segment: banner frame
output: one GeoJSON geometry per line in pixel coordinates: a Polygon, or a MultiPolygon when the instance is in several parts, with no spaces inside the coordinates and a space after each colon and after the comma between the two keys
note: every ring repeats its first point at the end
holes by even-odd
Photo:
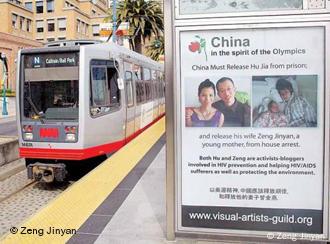
{"type": "MultiPolygon", "coordinates": [[[[307,27],[325,27],[325,35],[324,46],[325,50],[324,71],[325,88],[324,103],[324,130],[325,134],[324,141],[324,191],[324,198],[323,202],[324,210],[324,224],[323,228],[326,239],[322,240],[329,240],[329,166],[329,141],[330,133],[326,133],[329,129],[330,99],[325,95],[330,93],[330,84],[327,84],[327,80],[330,76],[330,69],[327,67],[330,62],[330,47],[329,42],[330,34],[330,23],[329,19],[320,20],[316,18],[314,21],[304,22],[302,21],[293,23],[289,20],[273,23],[261,22],[259,18],[259,23],[249,23],[233,24],[227,25],[218,20],[212,20],[213,24],[203,24],[195,25],[190,21],[190,26],[185,26],[183,22],[173,27],[174,44],[171,48],[173,55],[173,62],[167,62],[168,66],[171,64],[173,77],[166,77],[167,84],[172,81],[173,85],[172,89],[167,91],[174,98],[173,115],[173,121],[168,122],[174,125],[173,131],[174,143],[174,155],[175,175],[170,178],[175,181],[175,231],[178,236],[202,236],[211,238],[225,236],[234,238],[249,237],[260,238],[265,239],[267,232],[254,231],[228,230],[221,230],[217,229],[213,231],[208,231],[211,229],[195,228],[183,228],[179,226],[180,216],[179,194],[180,195],[181,184],[179,180],[180,170],[177,161],[181,162],[180,151],[181,140],[180,115],[181,100],[180,93],[180,83],[181,75],[179,51],[180,47],[180,39],[179,41],[180,32],[189,31],[206,30],[205,27],[209,30],[250,29],[266,28],[307,27]]],[[[167,109],[171,109],[168,105],[167,109]]]]}

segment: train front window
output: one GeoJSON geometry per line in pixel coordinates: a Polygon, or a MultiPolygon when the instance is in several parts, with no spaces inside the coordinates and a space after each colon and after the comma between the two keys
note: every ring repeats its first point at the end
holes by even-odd
{"type": "Polygon", "coordinates": [[[21,89],[22,110],[21,111],[23,118],[33,120],[40,120],[42,123],[47,120],[51,121],[68,120],[78,120],[79,94],[79,52],[71,51],[70,52],[42,53],[35,53],[22,55],[22,77],[20,89],[21,89]]]}
{"type": "Polygon", "coordinates": [[[52,80],[48,81],[24,81],[24,108],[23,112],[25,117],[30,119],[61,120],[78,120],[78,108],[79,104],[78,99],[78,80],[57,80],[53,81],[52,80]]]}

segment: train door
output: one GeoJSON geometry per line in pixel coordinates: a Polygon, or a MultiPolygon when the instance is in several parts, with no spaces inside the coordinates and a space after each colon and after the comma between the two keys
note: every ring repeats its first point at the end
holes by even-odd
{"type": "Polygon", "coordinates": [[[126,104],[126,124],[125,128],[126,128],[125,132],[125,136],[126,142],[130,141],[130,140],[133,135],[135,131],[135,115],[134,96],[133,79],[132,64],[127,62],[124,62],[124,74],[125,84],[126,90],[125,88],[126,104]]]}
{"type": "Polygon", "coordinates": [[[118,148],[115,146],[109,145],[110,142],[119,142],[123,140],[125,131],[123,127],[125,120],[125,111],[122,106],[123,100],[122,84],[120,84],[118,68],[119,63],[113,60],[99,59],[92,59],[90,62],[90,90],[88,95],[89,101],[89,115],[86,116],[86,120],[84,125],[86,129],[84,132],[87,139],[88,137],[88,146],[101,146],[97,154],[110,153],[118,148]]]}

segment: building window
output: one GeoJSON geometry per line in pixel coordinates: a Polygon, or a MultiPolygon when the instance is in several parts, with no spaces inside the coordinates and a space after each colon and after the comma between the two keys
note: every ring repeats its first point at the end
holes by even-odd
{"type": "Polygon", "coordinates": [[[26,26],[26,31],[29,32],[31,31],[31,27],[32,21],[33,20],[27,19],[26,26]]]}
{"type": "Polygon", "coordinates": [[[17,28],[17,20],[18,16],[16,14],[12,14],[12,27],[17,28]]]}
{"type": "Polygon", "coordinates": [[[82,25],[83,30],[82,30],[84,35],[88,34],[87,33],[87,24],[83,22],[83,27],[82,25]]]}
{"type": "Polygon", "coordinates": [[[78,20],[77,21],[76,30],[79,34],[81,28],[80,25],[81,25],[80,22],[82,21],[78,20]]]}
{"type": "Polygon", "coordinates": [[[47,41],[50,42],[55,41],[55,38],[47,38],[47,41]]]}
{"type": "Polygon", "coordinates": [[[30,9],[28,10],[32,11],[32,2],[26,2],[25,4],[25,8],[30,9]]]}
{"type": "Polygon", "coordinates": [[[47,0],[47,12],[54,12],[54,0],[47,0]]]}
{"type": "Polygon", "coordinates": [[[85,34],[85,23],[83,22],[81,22],[81,29],[80,30],[82,34],[85,34]]]}
{"type": "Polygon", "coordinates": [[[89,33],[89,26],[90,25],[86,24],[86,33],[84,34],[88,35],[89,33]]]}
{"type": "Polygon", "coordinates": [[[92,9],[92,15],[96,15],[96,11],[92,9]]]}
{"type": "Polygon", "coordinates": [[[66,19],[64,18],[59,18],[58,21],[58,25],[59,31],[65,31],[66,29],[66,19]]]}
{"type": "Polygon", "coordinates": [[[92,26],[93,36],[99,36],[100,35],[99,32],[99,25],[94,25],[92,26]]]}
{"type": "Polygon", "coordinates": [[[38,21],[36,21],[36,24],[37,32],[39,32],[39,33],[44,31],[44,24],[42,20],[38,21]]]}
{"type": "Polygon", "coordinates": [[[43,13],[43,1],[37,1],[36,4],[36,13],[43,13]]]}
{"type": "Polygon", "coordinates": [[[64,37],[58,37],[58,40],[66,40],[66,38],[64,37]]]}
{"type": "Polygon", "coordinates": [[[47,22],[48,32],[52,32],[55,31],[55,21],[53,20],[47,20],[47,22]]]}
{"type": "Polygon", "coordinates": [[[66,8],[70,8],[75,7],[74,5],[67,1],[65,1],[65,6],[66,8]]]}
{"type": "Polygon", "coordinates": [[[24,30],[24,24],[25,18],[24,17],[20,17],[19,20],[19,29],[24,30]]]}

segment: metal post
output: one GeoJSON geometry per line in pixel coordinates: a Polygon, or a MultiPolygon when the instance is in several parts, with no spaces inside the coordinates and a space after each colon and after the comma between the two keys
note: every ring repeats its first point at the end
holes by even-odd
{"type": "Polygon", "coordinates": [[[164,41],[165,49],[165,78],[166,90],[165,88],[166,96],[165,100],[166,106],[166,176],[166,229],[167,231],[166,236],[168,241],[175,241],[176,215],[176,199],[175,195],[176,191],[176,166],[175,157],[176,147],[175,140],[176,136],[175,131],[175,103],[175,98],[179,96],[176,93],[175,87],[177,87],[175,80],[176,80],[174,65],[173,61],[174,59],[174,47],[175,39],[173,33],[174,26],[173,15],[174,9],[173,0],[165,0],[164,3],[165,37],[164,41]]]}
{"type": "Polygon", "coordinates": [[[8,115],[7,107],[6,94],[6,84],[7,74],[7,70],[5,66],[5,58],[6,58],[4,54],[1,54],[2,61],[3,65],[3,98],[2,111],[2,115],[8,115]]]}
{"type": "Polygon", "coordinates": [[[116,34],[116,24],[117,20],[116,13],[116,0],[113,0],[113,5],[112,14],[113,18],[112,16],[113,28],[113,35],[112,33],[113,38],[113,42],[116,43],[117,39],[116,34]]]}

